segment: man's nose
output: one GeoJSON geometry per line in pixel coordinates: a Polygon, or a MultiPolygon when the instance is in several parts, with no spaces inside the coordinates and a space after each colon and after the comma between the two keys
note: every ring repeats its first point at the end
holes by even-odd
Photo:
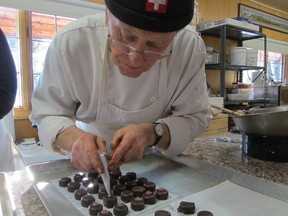
{"type": "Polygon", "coordinates": [[[142,52],[135,52],[131,53],[128,55],[131,65],[136,66],[138,66],[142,64],[144,60],[144,58],[142,52]]]}

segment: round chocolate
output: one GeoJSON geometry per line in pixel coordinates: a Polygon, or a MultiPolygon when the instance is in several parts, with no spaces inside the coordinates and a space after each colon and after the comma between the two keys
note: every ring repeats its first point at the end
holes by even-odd
{"type": "Polygon", "coordinates": [[[62,187],[67,187],[68,184],[72,181],[70,177],[68,177],[64,176],[66,177],[61,177],[61,179],[59,181],[59,186],[62,187]]]}
{"type": "Polygon", "coordinates": [[[82,180],[82,185],[85,187],[87,187],[91,182],[92,184],[94,179],[90,177],[84,177],[82,180]]]}
{"type": "Polygon", "coordinates": [[[118,185],[114,185],[112,190],[113,194],[113,195],[118,196],[120,196],[122,191],[124,191],[126,189],[125,185],[121,185],[117,184],[118,185]]]}
{"type": "Polygon", "coordinates": [[[81,182],[82,180],[86,175],[85,173],[81,172],[77,173],[74,175],[74,181],[81,182]]]}
{"type": "Polygon", "coordinates": [[[128,176],[129,180],[132,181],[136,181],[137,177],[137,174],[134,172],[128,172],[127,171],[126,176],[128,176]]]}
{"type": "Polygon", "coordinates": [[[199,211],[197,214],[197,216],[213,216],[213,213],[209,211],[205,210],[201,210],[203,211],[199,211]]]}
{"type": "Polygon", "coordinates": [[[178,212],[185,214],[194,214],[195,212],[195,203],[193,202],[181,201],[178,208],[177,209],[178,212]]]}
{"type": "Polygon", "coordinates": [[[154,215],[155,216],[171,216],[171,213],[169,211],[163,210],[157,210],[154,215]]]}
{"type": "Polygon", "coordinates": [[[95,202],[95,199],[93,195],[84,195],[81,199],[81,205],[84,207],[89,207],[89,205],[95,202]]]}
{"type": "Polygon", "coordinates": [[[139,197],[134,197],[131,201],[131,209],[135,211],[140,211],[144,209],[145,207],[145,203],[143,198],[139,197]]]}
{"type": "Polygon", "coordinates": [[[81,188],[77,189],[74,193],[74,196],[76,200],[81,200],[82,197],[87,194],[87,190],[83,188],[81,188]]]}
{"type": "Polygon", "coordinates": [[[156,204],[156,197],[155,193],[150,191],[146,191],[143,195],[143,197],[145,204],[150,205],[156,204]]]}
{"type": "Polygon", "coordinates": [[[113,196],[105,195],[103,198],[103,205],[107,208],[113,208],[117,203],[117,197],[112,195],[113,196]]]}
{"type": "Polygon", "coordinates": [[[75,181],[71,181],[73,182],[68,183],[67,190],[72,193],[74,193],[75,190],[79,189],[81,185],[80,182],[75,181]]]}
{"type": "Polygon", "coordinates": [[[103,180],[100,174],[97,178],[97,183],[103,185],[104,183],[103,184],[103,180]]]}
{"type": "Polygon", "coordinates": [[[120,169],[118,169],[112,172],[110,172],[110,177],[114,179],[118,180],[118,179],[122,174],[120,169]]]}
{"type": "Polygon", "coordinates": [[[144,186],[144,183],[148,182],[148,179],[144,177],[141,177],[137,179],[137,185],[140,186],[144,186]]]}
{"type": "Polygon", "coordinates": [[[104,199],[102,198],[106,195],[108,195],[108,194],[105,188],[101,188],[98,193],[98,198],[100,199],[104,199]]]}
{"type": "Polygon", "coordinates": [[[126,203],[130,202],[131,200],[134,196],[134,192],[130,190],[125,190],[121,192],[121,200],[126,203]]]}
{"type": "Polygon", "coordinates": [[[110,211],[106,210],[103,210],[96,215],[98,216],[113,216],[113,215],[110,211]]]}
{"type": "Polygon", "coordinates": [[[100,174],[96,171],[91,171],[88,173],[88,177],[95,179],[97,179],[99,175],[100,174]]]}
{"type": "Polygon", "coordinates": [[[137,186],[137,182],[135,181],[128,181],[125,183],[126,189],[127,190],[132,190],[133,187],[137,186]]]}
{"type": "Polygon", "coordinates": [[[132,190],[134,193],[134,197],[142,197],[142,196],[146,191],[146,189],[144,187],[140,186],[134,186],[132,189],[132,190]]]}
{"type": "Polygon", "coordinates": [[[169,194],[168,190],[167,190],[163,188],[160,188],[156,189],[156,198],[159,200],[167,200],[169,195],[169,194]]]}
{"type": "Polygon", "coordinates": [[[93,202],[93,203],[89,205],[89,212],[90,216],[97,216],[97,214],[103,210],[103,205],[97,202],[93,202]]]}
{"type": "Polygon", "coordinates": [[[156,186],[154,182],[146,182],[146,184],[145,182],[143,186],[146,188],[147,191],[155,192],[156,188],[156,186]]]}
{"type": "Polygon", "coordinates": [[[87,188],[87,192],[91,194],[97,194],[99,190],[99,186],[95,181],[94,183],[90,183],[87,188]]]}
{"type": "Polygon", "coordinates": [[[115,205],[113,209],[113,212],[115,216],[124,216],[128,215],[128,207],[123,203],[119,203],[115,205]]]}
{"type": "Polygon", "coordinates": [[[113,188],[113,186],[118,184],[117,180],[113,178],[110,178],[110,187],[113,188]]]}
{"type": "Polygon", "coordinates": [[[125,185],[126,182],[129,181],[129,177],[127,175],[123,175],[119,177],[118,180],[119,184],[124,185],[125,185]]]}

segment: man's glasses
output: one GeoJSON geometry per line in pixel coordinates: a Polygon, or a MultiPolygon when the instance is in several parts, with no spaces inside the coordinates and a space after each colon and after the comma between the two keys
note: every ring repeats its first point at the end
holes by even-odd
{"type": "Polygon", "coordinates": [[[118,51],[126,54],[131,55],[135,53],[142,54],[142,57],[148,60],[156,60],[164,58],[170,55],[171,55],[172,51],[171,49],[169,52],[157,52],[146,50],[145,50],[141,52],[136,49],[133,47],[125,44],[109,37],[108,36],[108,40],[110,43],[111,47],[112,47],[118,51]]]}

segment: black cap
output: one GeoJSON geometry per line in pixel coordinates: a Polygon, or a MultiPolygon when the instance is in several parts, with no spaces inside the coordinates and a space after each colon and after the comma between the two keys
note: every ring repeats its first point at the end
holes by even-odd
{"type": "Polygon", "coordinates": [[[190,23],[193,17],[194,9],[194,0],[105,0],[106,5],[110,12],[117,18],[121,21],[127,24],[137,28],[149,31],[158,32],[170,32],[177,31],[183,28],[190,23]]]}

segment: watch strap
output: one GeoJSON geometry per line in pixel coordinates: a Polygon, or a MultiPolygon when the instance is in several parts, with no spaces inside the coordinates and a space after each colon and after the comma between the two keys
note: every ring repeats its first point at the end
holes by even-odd
{"type": "MultiPolygon", "coordinates": [[[[158,144],[158,143],[162,137],[163,136],[159,136],[156,132],[155,130],[154,130],[156,137],[155,142],[147,147],[152,147],[158,144]]],[[[161,124],[159,123],[154,123],[155,127],[157,124],[161,124]]]]}

